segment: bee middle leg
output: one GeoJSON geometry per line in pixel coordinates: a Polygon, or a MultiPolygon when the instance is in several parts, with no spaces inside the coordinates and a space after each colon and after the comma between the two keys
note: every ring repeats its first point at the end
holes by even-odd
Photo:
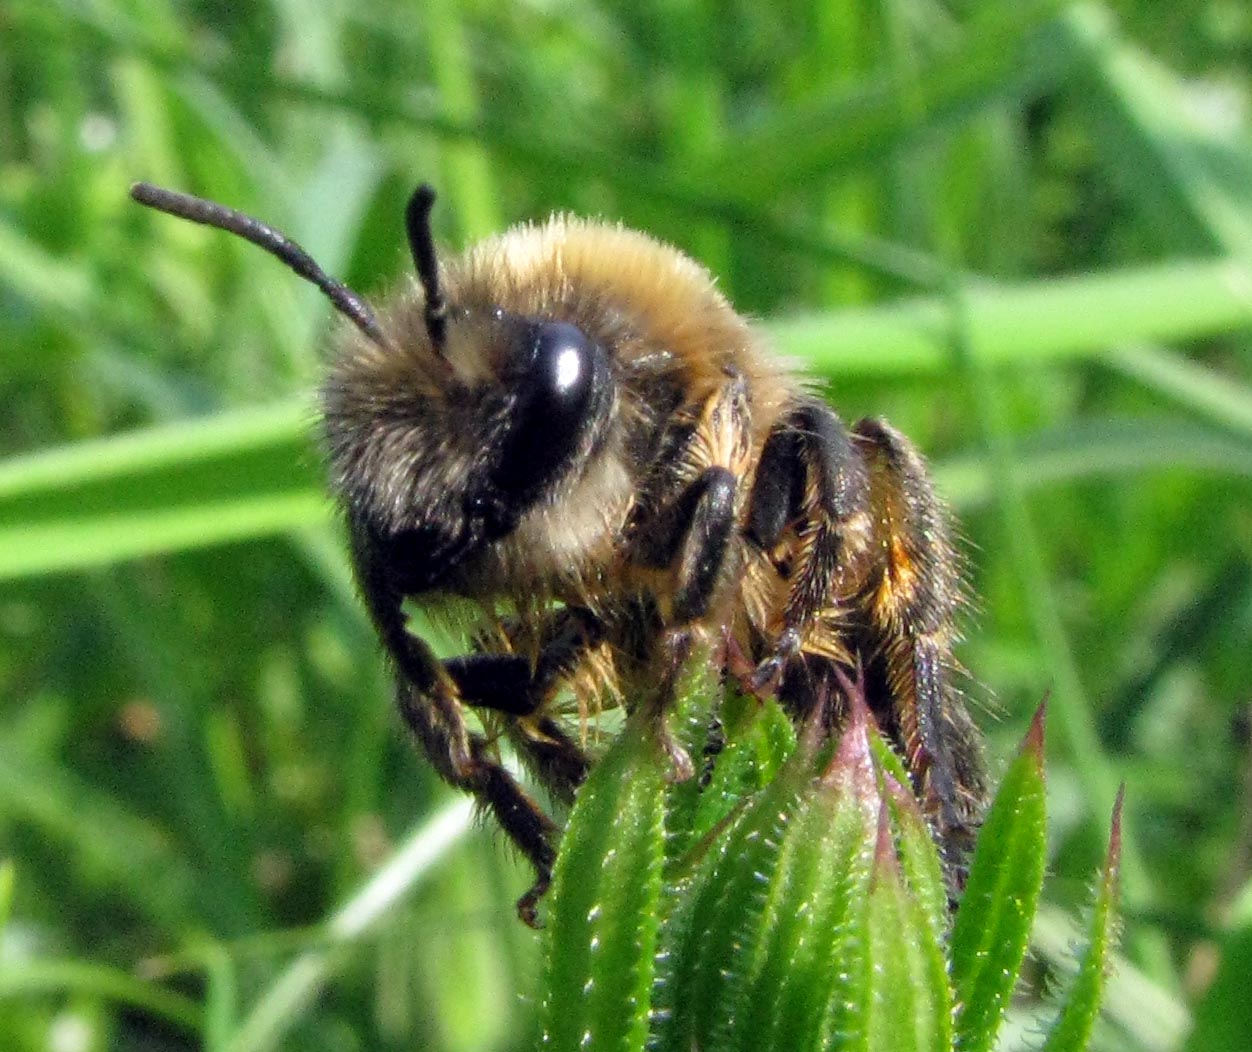
{"type": "Polygon", "coordinates": [[[788,592],[778,623],[769,627],[773,638],[748,685],[755,690],[779,685],[793,660],[799,655],[815,622],[841,599],[856,590],[871,537],[868,471],[848,431],[832,409],[814,400],[797,407],[770,433],[761,453],[750,498],[745,533],[750,543],[767,557],[783,542],[790,562],[786,569],[788,592]]]}
{"type": "Polygon", "coordinates": [[[664,510],[635,555],[643,565],[674,570],[675,586],[661,643],[662,655],[661,682],[651,701],[660,741],[670,756],[673,780],[681,781],[694,775],[694,767],[688,754],[666,734],[662,720],[676,693],[678,679],[691,653],[697,625],[707,616],[727,577],[728,559],[736,524],[736,481],[729,469],[719,466],[709,467],[664,510]]]}

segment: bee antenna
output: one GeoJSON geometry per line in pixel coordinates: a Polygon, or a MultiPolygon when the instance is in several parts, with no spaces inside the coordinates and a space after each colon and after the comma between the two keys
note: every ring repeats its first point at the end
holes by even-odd
{"type": "Polygon", "coordinates": [[[261,221],[221,204],[143,182],[131,185],[130,195],[136,202],[174,216],[229,232],[255,244],[280,260],[296,273],[318,287],[330,300],[337,310],[347,317],[366,337],[383,349],[389,349],[390,345],[369,306],[357,293],[327,275],[305,250],[293,240],[261,221]]]}
{"type": "Polygon", "coordinates": [[[438,266],[430,220],[430,215],[437,195],[429,184],[423,183],[416,188],[407,205],[405,214],[406,230],[416,270],[425,294],[425,324],[434,349],[442,355],[446,342],[448,307],[439,281],[438,266]]]}

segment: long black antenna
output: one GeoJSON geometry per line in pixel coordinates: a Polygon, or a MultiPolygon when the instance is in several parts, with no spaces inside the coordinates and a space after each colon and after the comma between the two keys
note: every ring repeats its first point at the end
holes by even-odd
{"type": "Polygon", "coordinates": [[[297,274],[315,284],[348,319],[367,337],[384,350],[391,348],[370,307],[358,294],[327,275],[299,244],[263,222],[221,204],[143,182],[137,182],[130,187],[130,196],[139,203],[174,216],[227,231],[256,245],[278,258],[297,274]]]}
{"type": "Polygon", "coordinates": [[[436,197],[435,190],[428,184],[423,183],[416,188],[407,205],[405,215],[406,229],[415,266],[425,294],[425,322],[428,334],[437,353],[443,354],[446,341],[447,323],[447,304],[440,284],[430,216],[436,197]]]}

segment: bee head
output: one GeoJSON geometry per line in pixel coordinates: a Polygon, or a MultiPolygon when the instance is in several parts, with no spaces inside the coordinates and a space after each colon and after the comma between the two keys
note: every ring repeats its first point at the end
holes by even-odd
{"type": "Polygon", "coordinates": [[[354,538],[375,550],[406,595],[441,587],[483,548],[513,532],[522,518],[539,506],[557,504],[587,468],[606,432],[614,400],[614,385],[607,351],[577,324],[513,301],[507,275],[454,264],[447,290],[442,283],[428,220],[434,193],[424,185],[414,194],[405,218],[419,282],[380,321],[381,340],[358,328],[349,332],[323,389],[323,418],[333,486],[347,511],[354,538]]]}
{"type": "Polygon", "coordinates": [[[516,258],[497,266],[489,250],[485,265],[480,248],[455,264],[446,291],[429,224],[435,193],[423,184],[412,196],[404,217],[418,282],[378,315],[362,297],[332,278],[293,240],[257,219],[223,205],[145,183],[135,183],[130,195],[145,206],[235,234],[261,247],[321,289],[350,324],[321,394],[332,487],[345,509],[360,562],[388,566],[389,583],[408,595],[445,585],[478,552],[511,535],[526,515],[560,504],[594,464],[614,410],[616,391],[605,338],[591,332],[586,320],[561,308],[551,287],[526,286],[516,258]]]}

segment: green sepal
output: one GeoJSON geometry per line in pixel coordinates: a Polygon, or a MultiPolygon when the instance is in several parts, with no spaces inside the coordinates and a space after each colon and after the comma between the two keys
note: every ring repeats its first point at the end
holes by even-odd
{"type": "Polygon", "coordinates": [[[720,1016],[738,1011],[733,998],[743,988],[731,980],[744,959],[745,948],[754,944],[766,914],[773,908],[769,893],[781,861],[787,828],[793,820],[804,788],[811,779],[809,759],[797,752],[776,777],[741,813],[732,819],[685,889],[686,905],[677,925],[677,936],[667,963],[670,978],[665,997],[666,1012],[660,1048],[689,1049],[696,1034],[707,1034],[720,1016]]]}
{"type": "Polygon", "coordinates": [[[952,1048],[952,997],[943,950],[927,905],[910,887],[891,836],[888,807],[885,800],[881,816],[868,904],[869,989],[865,1047],[874,1052],[944,1052],[952,1048]]]}
{"type": "Polygon", "coordinates": [[[545,996],[541,1010],[543,1049],[561,1052],[590,1049],[636,1052],[647,1042],[660,912],[664,847],[664,797],[669,761],[641,712],[632,717],[582,785],[567,825],[549,899],[545,996]]]}
{"type": "MultiPolygon", "coordinates": [[[[850,725],[825,770],[810,781],[784,834],[783,863],[776,873],[770,896],[775,905],[745,951],[743,967],[735,972],[741,988],[734,999],[739,1011],[725,1014],[707,1036],[706,1046],[739,1050],[789,1050],[819,1047],[823,1029],[832,1023],[832,1005],[840,1008],[865,982],[866,908],[873,851],[874,816],[880,802],[865,739],[865,720],[850,725]]],[[[812,746],[804,745],[800,755],[811,756],[812,746]]]]}
{"type": "Polygon", "coordinates": [[[1039,707],[1021,750],[1006,773],[979,836],[962,901],[956,918],[949,947],[952,980],[957,997],[956,1045],[965,1052],[980,1052],[991,1048],[1024,961],[1043,879],[1046,843],[1046,806],[1043,770],[1044,706],[1039,707]]]}
{"type": "Polygon", "coordinates": [[[896,837],[898,851],[906,885],[918,899],[937,939],[946,940],[951,920],[948,891],[941,858],[935,843],[933,830],[923,814],[911,787],[912,782],[899,756],[874,727],[868,737],[869,745],[879,772],[880,788],[888,804],[892,830],[896,837]]]}
{"type": "Polygon", "coordinates": [[[1098,1013],[1119,931],[1117,908],[1120,888],[1121,821],[1124,793],[1124,786],[1118,794],[1113,813],[1108,851],[1095,891],[1088,928],[1087,944],[1079,961],[1078,970],[1069,987],[1060,1013],[1048,1034],[1042,1052],[1081,1052],[1086,1049],[1098,1013]]]}

